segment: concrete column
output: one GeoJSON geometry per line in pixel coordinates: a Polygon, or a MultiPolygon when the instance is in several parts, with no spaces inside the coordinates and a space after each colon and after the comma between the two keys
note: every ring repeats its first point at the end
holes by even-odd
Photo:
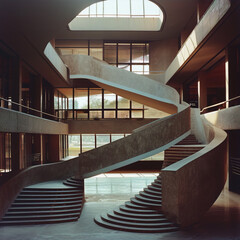
{"type": "Polygon", "coordinates": [[[204,71],[198,73],[198,106],[200,109],[201,110],[205,107],[207,106],[207,87],[206,72],[202,72],[204,71]]]}
{"type": "Polygon", "coordinates": [[[12,171],[18,171],[20,168],[20,137],[18,133],[12,133],[11,136],[11,151],[12,167],[12,171]]]}
{"type": "Polygon", "coordinates": [[[59,135],[48,135],[48,147],[49,145],[48,150],[49,162],[55,162],[59,161],[59,144],[60,140],[59,139],[59,135]]]}

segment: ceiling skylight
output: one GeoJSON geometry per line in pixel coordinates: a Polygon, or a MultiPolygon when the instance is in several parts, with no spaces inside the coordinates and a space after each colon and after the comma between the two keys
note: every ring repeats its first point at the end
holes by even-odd
{"type": "Polygon", "coordinates": [[[78,16],[68,25],[71,30],[90,30],[94,31],[103,30],[110,30],[143,31],[159,31],[162,25],[163,19],[163,13],[160,7],[154,3],[149,0],[106,0],[91,5],[80,12],[78,16]]]}

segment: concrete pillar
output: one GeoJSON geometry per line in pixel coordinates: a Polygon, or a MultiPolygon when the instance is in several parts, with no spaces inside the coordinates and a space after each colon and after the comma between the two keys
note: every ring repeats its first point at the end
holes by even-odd
{"type": "Polygon", "coordinates": [[[12,171],[16,171],[20,170],[20,138],[19,133],[12,133],[11,136],[11,151],[12,167],[12,171]]]}
{"type": "Polygon", "coordinates": [[[207,87],[206,72],[203,71],[198,73],[198,106],[200,109],[201,110],[205,107],[207,106],[207,87]]]}
{"type": "Polygon", "coordinates": [[[60,156],[59,155],[59,144],[60,140],[59,139],[59,135],[48,135],[48,150],[49,162],[55,162],[59,161],[60,156]]]}

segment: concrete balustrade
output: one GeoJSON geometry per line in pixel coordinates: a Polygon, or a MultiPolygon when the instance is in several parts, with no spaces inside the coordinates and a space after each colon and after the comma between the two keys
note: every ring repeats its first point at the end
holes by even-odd
{"type": "Polygon", "coordinates": [[[214,127],[209,130],[213,133],[207,134],[210,136],[214,136],[212,141],[208,145],[198,152],[163,169],[161,174],[162,178],[162,207],[164,212],[169,219],[183,227],[189,226],[197,222],[212,205],[218,197],[224,186],[227,176],[227,141],[226,143],[227,135],[224,131],[214,127]]]}

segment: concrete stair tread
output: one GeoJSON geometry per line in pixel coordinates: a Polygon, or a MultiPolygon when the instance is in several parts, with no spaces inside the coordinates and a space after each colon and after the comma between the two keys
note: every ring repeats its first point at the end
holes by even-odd
{"type": "Polygon", "coordinates": [[[34,215],[38,215],[55,214],[53,215],[72,213],[79,213],[79,208],[74,209],[60,210],[54,210],[54,209],[46,211],[40,211],[42,210],[38,211],[37,210],[29,211],[12,211],[10,212],[8,211],[5,216],[15,216],[34,215]]]}
{"type": "Polygon", "coordinates": [[[152,190],[161,192],[161,187],[157,187],[152,185],[149,185],[148,188],[152,190]]]}
{"type": "Polygon", "coordinates": [[[117,215],[124,216],[130,218],[144,217],[145,218],[160,218],[164,216],[164,215],[160,213],[159,214],[156,210],[155,213],[144,213],[140,212],[140,211],[135,213],[125,212],[120,209],[116,209],[115,211],[114,209],[114,213],[117,215]]]}
{"type": "Polygon", "coordinates": [[[136,214],[154,214],[158,211],[150,209],[143,207],[137,206],[139,207],[135,208],[136,206],[129,202],[126,202],[125,205],[120,206],[119,209],[124,212],[136,214]]]}
{"type": "Polygon", "coordinates": [[[130,200],[133,204],[143,206],[149,208],[154,208],[152,207],[161,208],[161,202],[160,204],[158,203],[150,203],[136,199],[137,198],[131,198],[130,200]]]}
{"type": "Polygon", "coordinates": [[[66,198],[70,198],[74,197],[83,196],[83,193],[74,193],[68,194],[64,193],[66,194],[45,194],[47,195],[41,194],[22,194],[18,195],[17,199],[27,199],[34,198],[32,199],[38,198],[42,199],[51,197],[52,198],[59,198],[63,197],[66,198]]]}
{"type": "Polygon", "coordinates": [[[35,215],[15,216],[5,216],[1,219],[4,221],[19,220],[17,221],[28,220],[33,220],[50,219],[60,219],[72,217],[79,217],[80,213],[80,212],[78,213],[74,213],[58,214],[53,214],[37,215],[33,214],[35,215]]]}
{"type": "Polygon", "coordinates": [[[146,224],[153,223],[160,223],[165,222],[168,220],[164,217],[154,218],[145,218],[145,216],[143,215],[139,215],[136,217],[121,216],[113,213],[107,213],[107,216],[110,218],[115,219],[121,221],[131,222],[136,223],[148,223],[146,224]]]}
{"type": "Polygon", "coordinates": [[[155,187],[161,188],[162,186],[162,184],[160,183],[152,182],[151,185],[153,186],[157,186],[155,187]]]}
{"type": "Polygon", "coordinates": [[[16,203],[27,203],[31,202],[29,203],[42,202],[40,203],[49,202],[56,202],[56,201],[60,202],[71,201],[82,200],[83,196],[79,196],[77,197],[67,198],[63,197],[59,198],[27,198],[29,199],[22,198],[24,199],[20,198],[18,198],[13,202],[16,203]]]}
{"type": "Polygon", "coordinates": [[[176,227],[165,227],[167,226],[160,228],[149,228],[143,227],[137,228],[139,227],[134,227],[120,226],[116,224],[107,223],[102,220],[101,217],[97,217],[94,219],[95,223],[99,224],[101,226],[112,229],[123,231],[133,232],[146,233],[153,233],[170,232],[176,231],[179,229],[176,227]]]}
{"type": "Polygon", "coordinates": [[[67,218],[51,219],[35,220],[30,220],[32,221],[27,220],[19,221],[0,221],[0,225],[4,226],[9,225],[23,225],[40,224],[51,224],[67,222],[77,221],[79,217],[65,217],[67,218]]]}
{"type": "Polygon", "coordinates": [[[122,221],[114,219],[108,217],[107,214],[102,214],[104,215],[101,215],[102,220],[115,224],[118,224],[124,226],[128,226],[132,227],[131,226],[139,228],[145,227],[150,228],[158,227],[156,228],[167,226],[173,226],[173,224],[169,222],[157,223],[139,223],[124,221],[122,221]]]}
{"type": "Polygon", "coordinates": [[[162,195],[161,191],[158,190],[158,191],[152,189],[146,188],[144,188],[144,192],[146,192],[148,194],[149,193],[153,195],[159,196],[163,196],[162,195]]]}
{"type": "Polygon", "coordinates": [[[142,210],[146,209],[150,209],[146,206],[136,204],[131,201],[132,202],[129,201],[127,202],[125,202],[125,206],[129,208],[140,209],[144,209],[142,210]]]}
{"type": "Polygon", "coordinates": [[[139,194],[138,194],[136,195],[135,196],[135,197],[137,200],[146,202],[151,203],[157,204],[162,202],[161,199],[157,199],[149,198],[143,196],[139,194]]]}
{"type": "Polygon", "coordinates": [[[29,194],[60,194],[77,193],[83,193],[83,191],[78,188],[67,188],[67,190],[54,190],[52,191],[44,189],[40,190],[24,189],[21,191],[21,194],[26,194],[24,195],[29,194]]]}
{"type": "Polygon", "coordinates": [[[140,195],[146,198],[154,199],[157,200],[161,200],[162,199],[161,195],[154,195],[150,193],[146,193],[145,191],[140,191],[139,194],[140,195]]]}
{"type": "Polygon", "coordinates": [[[31,210],[38,211],[46,211],[54,209],[55,210],[73,209],[75,209],[80,208],[81,210],[82,204],[80,203],[78,204],[69,205],[59,206],[36,206],[36,208],[33,208],[33,206],[25,206],[15,207],[13,206],[9,208],[9,211],[33,211],[31,210]]]}
{"type": "Polygon", "coordinates": [[[58,206],[65,205],[69,205],[73,204],[80,203],[82,202],[81,198],[80,200],[71,201],[67,201],[51,202],[32,202],[28,203],[24,202],[20,203],[15,203],[15,202],[11,205],[14,206],[46,206],[53,205],[55,206],[60,205],[58,206]]]}

